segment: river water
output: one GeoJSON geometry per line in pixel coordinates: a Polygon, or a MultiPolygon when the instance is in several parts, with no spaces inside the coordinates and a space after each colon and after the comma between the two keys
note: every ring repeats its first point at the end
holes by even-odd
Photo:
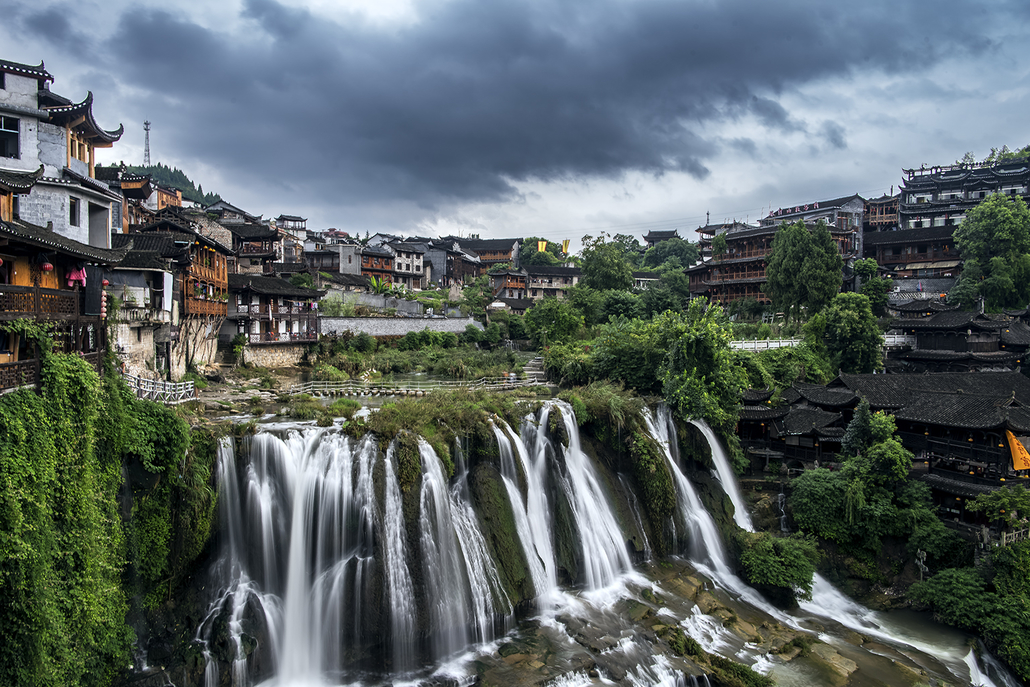
{"type": "MultiPolygon", "coordinates": [[[[215,582],[210,611],[195,633],[208,664],[201,684],[276,687],[358,684],[470,684],[476,675],[493,684],[552,684],[705,685],[708,679],[676,656],[662,652],[654,628],[679,626],[706,650],[752,666],[784,685],[822,684],[826,665],[798,659],[786,663],[760,640],[769,634],[807,632],[819,638],[834,659],[855,667],[846,685],[903,684],[899,681],[916,674],[954,685],[1010,686],[1019,684],[988,656],[980,663],[966,636],[913,613],[875,613],[856,604],[818,576],[812,600],[792,614],[776,608],[735,574],[714,520],[704,508],[680,458],[674,425],[665,407],[644,414],[648,431],[664,452],[678,497],[670,540],[687,544],[669,560],[649,559],[654,544],[646,541],[635,562],[625,542],[645,536],[640,510],[624,476],[606,475],[583,451],[574,415],[569,405],[553,400],[516,428],[495,419],[499,477],[532,586],[532,608],[518,610],[509,596],[482,513],[477,513],[464,458],[458,446],[454,476],[447,479],[442,462],[427,442],[417,440],[422,473],[417,487],[404,487],[396,441],[382,449],[372,436],[357,441],[337,432],[301,424],[265,428],[250,440],[242,457],[227,442],[218,454],[222,550],[211,572],[215,582]],[[550,434],[552,416],[563,427],[564,444],[550,434]]],[[[735,506],[734,521],[745,530],[754,529],[728,460],[714,433],[703,423],[695,423],[711,445],[716,478],[735,506]]]]}

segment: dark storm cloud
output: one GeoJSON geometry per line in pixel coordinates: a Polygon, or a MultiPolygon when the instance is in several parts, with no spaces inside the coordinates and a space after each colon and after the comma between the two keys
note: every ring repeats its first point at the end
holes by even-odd
{"type": "MultiPolygon", "coordinates": [[[[831,121],[809,130],[802,114],[789,112],[780,101],[782,94],[821,79],[847,80],[859,72],[916,73],[943,57],[988,51],[1007,4],[986,14],[973,0],[941,0],[928,13],[926,3],[870,2],[848,5],[814,1],[703,1],[529,0],[522,2],[451,1],[432,4],[412,25],[382,29],[358,23],[344,25],[270,0],[244,0],[244,32],[231,34],[200,27],[182,14],[136,8],[125,12],[101,53],[129,85],[150,94],[134,113],[159,120],[184,157],[197,156],[242,180],[346,203],[402,199],[428,208],[449,200],[494,200],[512,197],[511,180],[615,177],[629,170],[657,174],[679,170],[703,179],[707,163],[724,144],[698,133],[705,122],[752,117],[773,132],[803,132],[819,145],[846,146],[843,129],[831,121]]],[[[754,146],[729,144],[753,155],[754,146]]]]}

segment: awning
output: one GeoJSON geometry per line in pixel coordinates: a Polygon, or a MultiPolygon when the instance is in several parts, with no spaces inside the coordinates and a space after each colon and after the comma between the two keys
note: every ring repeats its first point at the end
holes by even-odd
{"type": "Polygon", "coordinates": [[[931,269],[948,269],[957,267],[961,264],[961,260],[951,260],[947,261],[925,262],[906,264],[903,269],[908,270],[931,269]]]}

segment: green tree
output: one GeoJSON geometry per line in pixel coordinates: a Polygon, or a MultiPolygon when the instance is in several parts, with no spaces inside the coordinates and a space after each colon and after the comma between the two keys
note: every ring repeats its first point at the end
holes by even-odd
{"type": "Polygon", "coordinates": [[[526,327],[530,335],[538,345],[545,345],[567,341],[573,338],[583,325],[583,318],[571,303],[550,296],[536,303],[524,316],[526,327]]]}
{"type": "Polygon", "coordinates": [[[866,258],[857,260],[854,265],[854,271],[864,282],[872,278],[877,275],[879,267],[875,259],[871,258],[866,258]]]}
{"type": "Polygon", "coordinates": [[[678,258],[681,268],[692,265],[698,261],[700,253],[696,244],[677,238],[662,241],[650,248],[644,253],[641,264],[643,268],[655,269],[664,264],[672,258],[678,258]]]}
{"type": "Polygon", "coordinates": [[[529,237],[524,240],[520,246],[519,259],[520,265],[540,265],[547,266],[560,264],[563,262],[560,245],[553,242],[546,242],[546,249],[542,252],[538,250],[538,242],[546,240],[539,237],[529,237]]]}
{"type": "Polygon", "coordinates": [[[580,282],[566,291],[566,300],[583,316],[585,325],[591,326],[605,322],[607,318],[604,312],[604,292],[592,288],[580,282]]]}
{"type": "Polygon", "coordinates": [[[667,311],[680,311],[682,301],[665,280],[659,280],[658,282],[649,286],[640,297],[645,317],[652,318],[667,311]]]}
{"type": "Polygon", "coordinates": [[[774,238],[766,272],[767,280],[766,291],[777,305],[791,317],[798,317],[802,306],[814,312],[824,308],[839,291],[842,284],[843,261],[838,250],[837,245],[824,222],[820,221],[811,231],[801,222],[785,225],[778,230],[774,238]]]}
{"type": "Polygon", "coordinates": [[[741,548],[740,560],[748,580],[753,586],[778,588],[787,592],[791,601],[811,599],[814,575],[820,557],[814,537],[802,534],[794,534],[787,537],[777,537],[765,532],[739,532],[736,538],[741,548]]]}
{"type": "Polygon", "coordinates": [[[1011,527],[1015,525],[1019,520],[1030,517],[1030,492],[1020,484],[1015,485],[1007,485],[995,491],[978,495],[973,501],[967,503],[967,509],[974,512],[982,512],[993,522],[999,522],[1011,527]]]}
{"type": "Polygon", "coordinates": [[[854,293],[841,293],[836,296],[825,311],[811,318],[806,331],[823,330],[826,347],[836,368],[849,373],[869,373],[881,366],[881,349],[883,340],[872,312],[869,300],[865,295],[854,293]]]}
{"type": "Polygon", "coordinates": [[[968,299],[972,279],[979,272],[976,293],[985,298],[987,307],[994,310],[1010,307],[1025,307],[1030,300],[1030,211],[1021,197],[993,194],[970,211],[966,219],[955,229],[954,236],[956,244],[965,263],[964,271],[975,270],[968,275],[963,275],[964,299],[968,299]]]}
{"type": "Polygon", "coordinates": [[[640,297],[628,291],[611,290],[604,292],[603,300],[603,309],[605,321],[613,317],[637,318],[643,314],[643,306],[640,297]]]}
{"type": "Polygon", "coordinates": [[[889,301],[889,296],[893,283],[890,278],[882,277],[873,277],[863,283],[861,289],[861,293],[869,299],[871,308],[875,316],[883,316],[886,312],[886,307],[889,301]]]}
{"type": "Polygon", "coordinates": [[[622,248],[624,260],[633,268],[640,266],[643,256],[643,252],[642,247],[636,237],[624,234],[616,234],[613,238],[613,242],[619,244],[622,248]]]}
{"type": "Polygon", "coordinates": [[[596,239],[589,236],[583,236],[583,284],[599,290],[630,290],[633,284],[632,269],[624,256],[622,244],[606,241],[604,233],[596,239]]]}
{"type": "Polygon", "coordinates": [[[311,274],[307,272],[299,272],[292,275],[289,280],[292,285],[299,288],[313,288],[313,278],[311,274]]]}
{"type": "Polygon", "coordinates": [[[474,280],[470,285],[463,287],[461,304],[471,313],[482,314],[486,312],[486,307],[492,300],[493,294],[490,285],[488,275],[481,275],[474,280]]]}
{"type": "Polygon", "coordinates": [[[720,233],[713,238],[712,243],[712,252],[713,256],[718,257],[725,255],[728,250],[727,240],[724,233],[720,233]]]}
{"type": "Polygon", "coordinates": [[[685,418],[704,418],[714,427],[725,430],[731,429],[737,418],[740,395],[749,382],[747,372],[735,358],[729,344],[731,337],[729,329],[724,326],[725,317],[721,307],[701,297],[690,302],[684,313],[667,312],[656,317],[651,326],[658,329],[660,348],[666,352],[660,372],[665,400],[685,418]]]}

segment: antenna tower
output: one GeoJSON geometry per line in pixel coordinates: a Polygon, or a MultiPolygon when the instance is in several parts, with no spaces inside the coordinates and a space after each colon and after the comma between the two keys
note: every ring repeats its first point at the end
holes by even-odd
{"type": "Polygon", "coordinates": [[[145,167],[151,166],[150,148],[149,141],[149,135],[151,124],[148,120],[144,122],[145,138],[145,142],[144,159],[143,163],[145,167]]]}

